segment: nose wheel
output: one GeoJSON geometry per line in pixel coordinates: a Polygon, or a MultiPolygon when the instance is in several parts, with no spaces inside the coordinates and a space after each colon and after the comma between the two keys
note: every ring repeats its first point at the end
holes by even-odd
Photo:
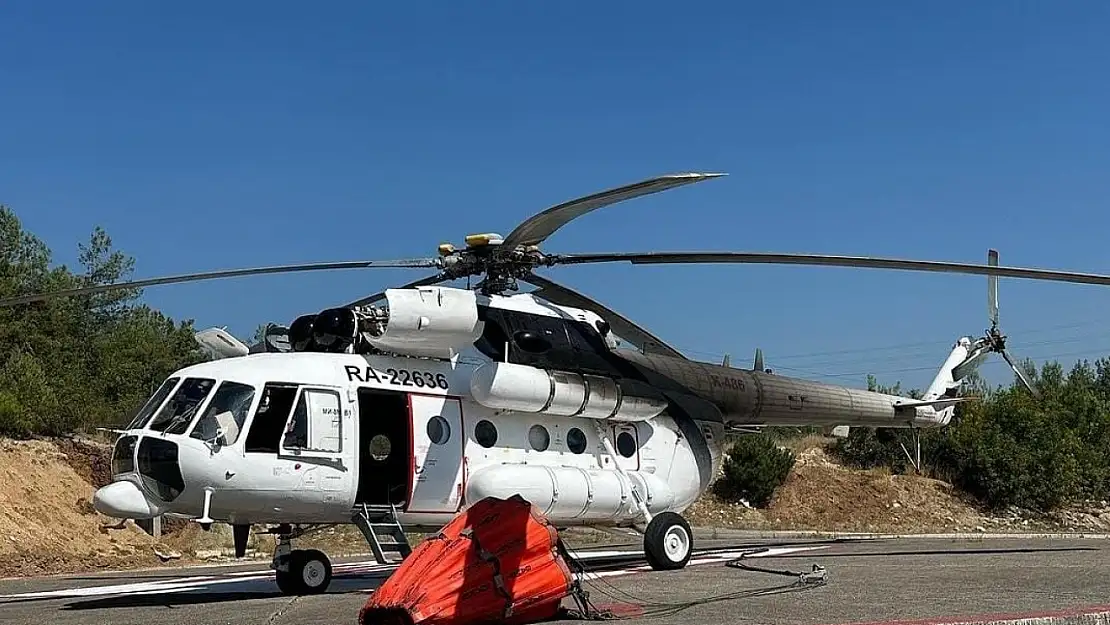
{"type": "Polygon", "coordinates": [[[693,534],[687,522],[679,515],[673,512],[663,512],[654,516],[646,528],[644,535],[644,548],[647,561],[653,570],[672,570],[684,568],[692,556],[693,534]]]}
{"type": "Polygon", "coordinates": [[[324,593],[329,585],[332,577],[332,565],[327,555],[316,549],[295,550],[291,549],[291,541],[295,536],[304,534],[303,530],[294,530],[286,524],[270,532],[277,534],[278,538],[271,566],[275,571],[275,580],[280,590],[286,595],[307,595],[324,593]]]}
{"type": "Polygon", "coordinates": [[[331,580],[332,574],[332,567],[329,559],[323,552],[313,549],[306,550],[294,550],[287,556],[288,566],[287,570],[276,569],[276,581],[279,588],[285,595],[300,595],[319,594],[325,592],[331,580]]]}

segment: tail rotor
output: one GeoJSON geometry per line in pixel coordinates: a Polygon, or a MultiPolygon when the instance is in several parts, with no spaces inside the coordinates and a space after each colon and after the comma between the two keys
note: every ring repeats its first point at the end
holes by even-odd
{"type": "MultiPolygon", "coordinates": [[[[999,353],[1011,368],[1022,383],[1033,396],[1038,397],[1039,393],[1031,382],[1006,349],[1006,336],[1001,333],[999,328],[998,275],[988,275],[988,313],[991,325],[986,335],[982,340],[986,342],[987,351],[999,353]]],[[[991,249],[988,253],[988,266],[998,266],[998,250],[991,249]]]]}

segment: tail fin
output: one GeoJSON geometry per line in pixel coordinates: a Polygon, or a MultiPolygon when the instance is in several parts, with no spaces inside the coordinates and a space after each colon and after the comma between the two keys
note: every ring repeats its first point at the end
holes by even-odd
{"type": "MultiPolygon", "coordinates": [[[[968,360],[968,356],[973,346],[972,340],[967,337],[961,337],[954,345],[949,355],[927,389],[922,398],[922,403],[932,404],[937,411],[937,415],[942,424],[949,423],[955,411],[955,403],[944,403],[944,399],[955,399],[964,377],[973,367],[964,366],[968,360]]],[[[981,361],[986,354],[982,353],[977,356],[976,360],[981,361]]]]}

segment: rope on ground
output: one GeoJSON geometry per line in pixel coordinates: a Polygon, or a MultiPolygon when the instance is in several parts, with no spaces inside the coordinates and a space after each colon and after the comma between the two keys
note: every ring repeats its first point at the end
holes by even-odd
{"type": "Polygon", "coordinates": [[[827,570],[822,566],[814,564],[810,572],[797,572],[786,570],[767,569],[744,563],[743,560],[771,550],[764,547],[743,552],[733,560],[726,562],[727,567],[750,571],[797,578],[797,583],[803,585],[822,585],[827,584],[828,578],[827,570]]]}
{"type": "Polygon", "coordinates": [[[578,610],[569,611],[568,617],[584,620],[623,620],[640,617],[671,616],[689,608],[721,602],[810,589],[827,584],[829,575],[824,567],[814,564],[811,571],[803,572],[769,569],[746,564],[744,560],[770,551],[765,547],[744,551],[736,558],[725,563],[727,567],[754,572],[795,578],[793,582],[780,585],[720,594],[681,602],[656,602],[639,597],[616,586],[598,574],[590,572],[581,561],[571,557],[561,539],[560,548],[566,561],[576,575],[575,587],[572,594],[578,606],[578,610]],[[590,599],[590,593],[582,587],[589,586],[593,591],[614,601],[631,602],[644,608],[644,612],[633,617],[617,615],[611,611],[598,609],[590,599]]]}

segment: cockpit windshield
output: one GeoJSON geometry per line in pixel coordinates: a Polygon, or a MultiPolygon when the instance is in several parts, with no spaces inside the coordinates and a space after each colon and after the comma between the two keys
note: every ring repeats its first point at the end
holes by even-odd
{"type": "Polygon", "coordinates": [[[229,446],[235,444],[244,425],[255,396],[256,389],[249,385],[225,380],[220,385],[204,413],[197,422],[190,435],[192,438],[213,442],[222,446],[229,446]]]}
{"type": "Polygon", "coordinates": [[[132,429],[143,428],[180,380],[178,377],[167,378],[151,397],[141,408],[128,425],[126,429],[132,429]]]}
{"type": "Polygon", "coordinates": [[[183,434],[187,429],[198,408],[204,401],[215,384],[215,380],[204,378],[186,378],[171,398],[157,414],[150,424],[150,429],[171,434],[183,434]]]}

